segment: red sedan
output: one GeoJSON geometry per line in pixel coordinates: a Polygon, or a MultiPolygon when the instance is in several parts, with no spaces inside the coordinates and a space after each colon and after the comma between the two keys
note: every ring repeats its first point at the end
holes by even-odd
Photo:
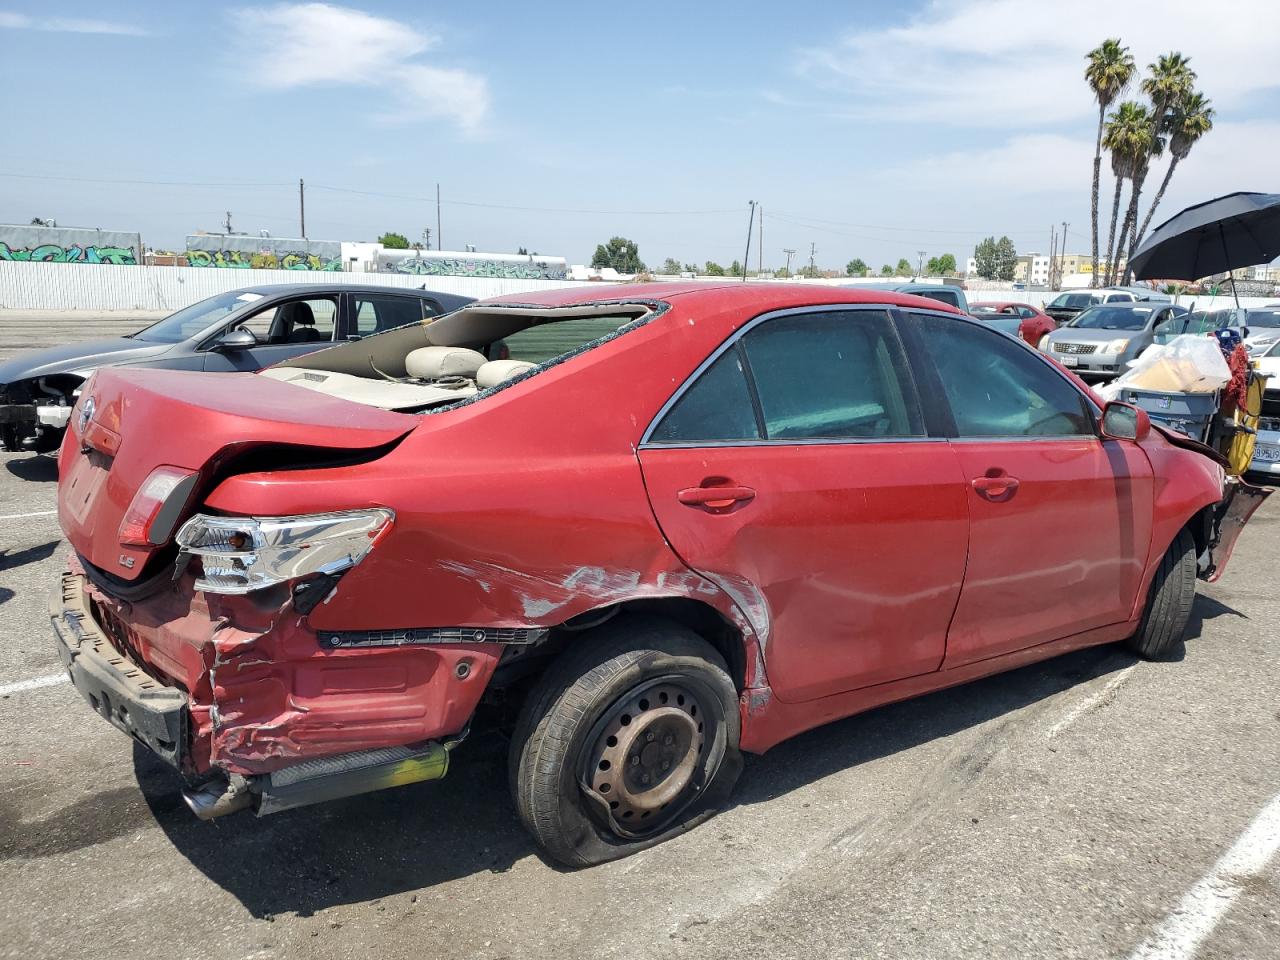
{"type": "Polygon", "coordinates": [[[986,301],[970,304],[972,313],[982,319],[985,315],[995,315],[1003,317],[1017,317],[1021,320],[1018,330],[1019,336],[1033,347],[1038,347],[1042,339],[1058,328],[1056,321],[1038,309],[1028,304],[998,301],[986,301]]]}
{"type": "Polygon", "coordinates": [[[50,610],[59,648],[76,687],[97,711],[187,776],[186,802],[203,818],[252,807],[259,814],[442,775],[473,723],[511,721],[511,780],[517,812],[546,853],[569,866],[599,863],[651,845],[703,821],[725,802],[741,770],[741,751],[759,752],[820,723],[1091,645],[1121,642],[1148,658],[1166,656],[1183,634],[1197,578],[1217,579],[1242,525],[1266,493],[1227,478],[1212,450],[1154,428],[1134,406],[1098,403],[1052,361],[937,301],[869,290],[783,285],[670,283],[542,292],[474,304],[437,320],[347,343],[250,375],[102,369],[84,386],[60,454],[59,518],[73,551],[50,610]]]}

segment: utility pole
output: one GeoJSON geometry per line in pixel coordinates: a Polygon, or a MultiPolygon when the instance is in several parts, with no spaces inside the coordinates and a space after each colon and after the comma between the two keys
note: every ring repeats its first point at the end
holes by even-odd
{"type": "Polygon", "coordinates": [[[796,252],[795,248],[784,248],[783,251],[786,256],[786,269],[785,271],[788,277],[792,274],[790,270],[792,259],[796,252]]]}
{"type": "Polygon", "coordinates": [[[231,211],[226,211],[226,217],[224,226],[226,234],[230,235],[232,231],[231,211]]]}
{"type": "MultiPolygon", "coordinates": [[[[763,272],[763,208],[760,204],[758,216],[758,263],[757,276],[759,277],[763,272]]],[[[744,273],[745,271],[745,263],[744,265],[744,273]]]]}
{"type": "Polygon", "coordinates": [[[741,270],[743,283],[746,283],[749,258],[749,254],[755,215],[756,201],[749,201],[750,209],[745,251],[741,270]]]}
{"type": "Polygon", "coordinates": [[[924,256],[927,251],[921,250],[917,250],[918,260],[916,276],[918,279],[923,271],[924,256]]]}
{"type": "Polygon", "coordinates": [[[301,177],[299,180],[299,195],[300,225],[301,237],[305,240],[307,237],[305,221],[305,205],[304,182],[301,177]]]}
{"type": "Polygon", "coordinates": [[[1051,238],[1049,260],[1049,265],[1048,286],[1051,291],[1056,289],[1055,277],[1056,267],[1056,227],[1051,224],[1051,238]]]}
{"type": "Polygon", "coordinates": [[[440,186],[437,182],[436,187],[437,225],[436,238],[436,250],[443,250],[441,218],[440,186]]]}
{"type": "Polygon", "coordinates": [[[811,276],[816,273],[815,259],[816,249],[816,243],[811,242],[810,261],[809,263],[811,272],[811,276]]]}

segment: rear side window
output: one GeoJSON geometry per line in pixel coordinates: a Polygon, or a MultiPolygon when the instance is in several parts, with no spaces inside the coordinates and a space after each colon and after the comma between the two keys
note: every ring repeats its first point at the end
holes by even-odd
{"type": "Polygon", "coordinates": [[[756,440],[761,438],[739,348],[735,346],[718,357],[676,402],[651,435],[651,441],[660,443],[756,440]]]}
{"type": "Polygon", "coordinates": [[[1066,379],[1013,340],[971,324],[928,315],[912,315],[912,320],[919,325],[925,347],[933,361],[960,437],[1057,437],[1094,435],[1094,427],[1081,394],[1066,379]]]}
{"type": "Polygon", "coordinates": [[[658,443],[689,443],[741,440],[887,439],[924,436],[923,425],[911,390],[902,352],[888,316],[879,310],[799,314],[774,318],[748,331],[697,378],[659,423],[649,439],[658,443]]]}
{"type": "Polygon", "coordinates": [[[360,337],[419,322],[423,319],[424,313],[431,316],[433,312],[429,308],[424,312],[424,303],[415,297],[357,294],[355,300],[356,326],[360,337]]]}
{"type": "Polygon", "coordinates": [[[959,299],[957,295],[949,291],[922,291],[918,295],[959,308],[959,299]]]}
{"type": "Polygon", "coordinates": [[[894,331],[887,315],[876,310],[801,314],[773,319],[749,331],[742,339],[757,389],[766,432],[768,439],[885,438],[922,436],[923,430],[915,406],[907,402],[907,378],[894,331]]]}

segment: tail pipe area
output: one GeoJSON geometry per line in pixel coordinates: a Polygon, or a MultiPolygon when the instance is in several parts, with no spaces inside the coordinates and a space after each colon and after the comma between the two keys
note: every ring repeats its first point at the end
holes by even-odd
{"type": "Polygon", "coordinates": [[[214,780],[196,789],[183,791],[184,801],[199,819],[208,820],[251,807],[261,816],[293,808],[408,784],[444,778],[449,766],[449,744],[432,741],[424,744],[390,747],[306,761],[273,773],[253,778],[237,777],[214,780]]]}

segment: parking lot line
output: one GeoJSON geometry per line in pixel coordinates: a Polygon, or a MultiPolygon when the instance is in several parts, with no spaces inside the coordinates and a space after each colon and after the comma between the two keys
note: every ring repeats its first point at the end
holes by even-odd
{"type": "Polygon", "coordinates": [[[40,511],[29,513],[6,515],[0,515],[0,520],[21,519],[44,516],[52,516],[57,514],[57,510],[50,510],[48,511],[40,511]]]}
{"type": "Polygon", "coordinates": [[[52,675],[48,675],[7,684],[0,685],[0,697],[8,696],[13,694],[55,685],[70,681],[66,673],[52,675]]]}
{"type": "Polygon", "coordinates": [[[1190,889],[1157,930],[1130,955],[1130,960],[1190,960],[1240,894],[1246,881],[1261,874],[1280,845],[1280,794],[1269,803],[1207,874],[1190,889]]]}

